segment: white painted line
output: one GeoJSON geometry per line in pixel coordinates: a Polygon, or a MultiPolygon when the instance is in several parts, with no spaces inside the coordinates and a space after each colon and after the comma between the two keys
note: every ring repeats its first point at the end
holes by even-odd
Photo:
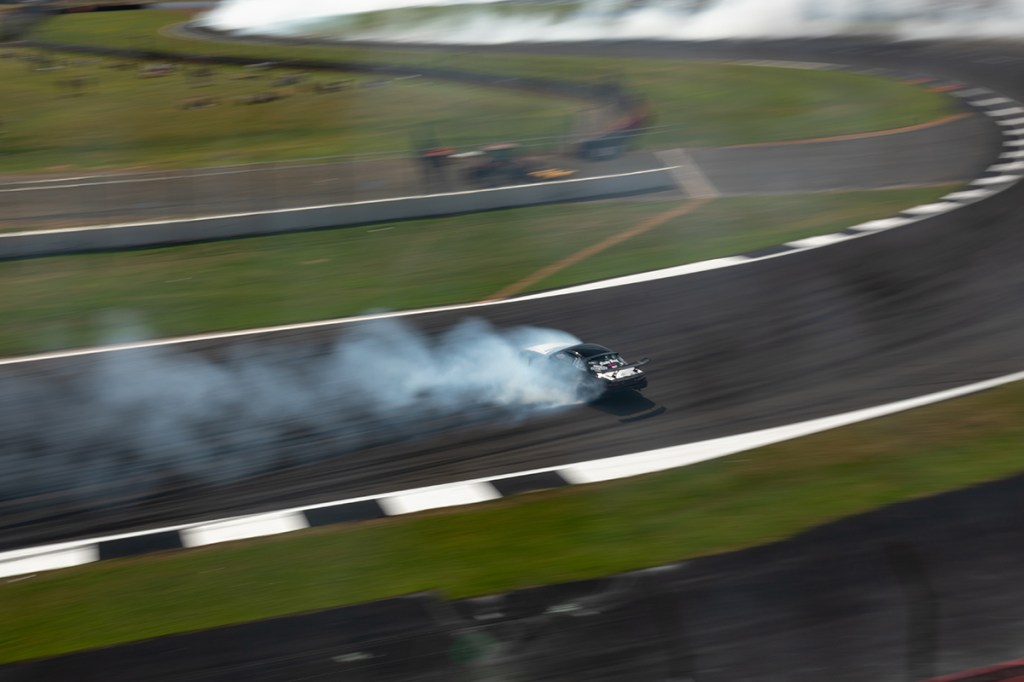
{"type": "Polygon", "coordinates": [[[998,125],[1010,127],[1011,126],[1017,126],[1024,125],[1024,117],[1020,118],[1012,119],[1001,119],[997,121],[998,125]]]}
{"type": "MultiPolygon", "coordinates": [[[[26,559],[32,559],[40,555],[86,550],[97,547],[102,543],[129,538],[172,532],[178,532],[182,538],[185,533],[196,529],[203,530],[213,526],[228,526],[248,523],[254,515],[241,516],[217,519],[202,523],[180,524],[152,529],[65,542],[42,546],[0,552],[0,572],[4,571],[3,566],[26,559]]],[[[301,515],[305,511],[372,500],[379,500],[385,495],[369,495],[365,496],[277,510],[270,514],[277,516],[301,515]]],[[[474,479],[437,487],[483,483],[488,483],[489,489],[493,489],[489,482],[511,478],[559,471],[557,466],[536,469],[474,479]]],[[[386,496],[401,496],[426,490],[423,488],[391,492],[386,496]]],[[[299,530],[307,527],[308,523],[303,514],[299,530]]]]}
{"type": "MultiPolygon", "coordinates": [[[[824,419],[737,436],[574,465],[561,469],[554,467],[375,497],[371,496],[330,502],[266,514],[226,519],[190,526],[176,526],[0,553],[0,577],[84,564],[99,560],[98,542],[178,530],[186,547],[291,531],[309,527],[302,510],[336,505],[377,498],[387,513],[396,514],[494,499],[500,496],[488,481],[557,470],[570,482],[588,482],[622,477],[614,472],[629,469],[637,473],[662,470],[666,461],[674,460],[692,463],[710,458],[707,453],[722,449],[714,443],[738,440],[744,444],[738,452],[764,443],[765,434],[791,430],[791,438],[944,400],[1024,379],[1024,373],[1017,373],[961,388],[824,419]],[[683,448],[690,448],[689,453],[679,454],[683,448]],[[602,474],[598,466],[607,463],[602,474]],[[854,414],[861,417],[849,421],[854,414]]],[[[377,317],[365,316],[225,334],[202,335],[46,355],[64,357],[131,348],[165,345],[203,338],[224,338],[292,328],[304,328],[377,317]]],[[[645,281],[741,264],[750,260],[744,257],[731,257],[615,279],[569,289],[584,290],[620,285],[612,282],[645,281]]],[[[862,229],[889,229],[915,221],[896,217],[863,223],[855,227],[862,229]]],[[[951,198],[975,199],[994,194],[994,190],[967,190],[946,195],[951,198]]],[[[845,235],[823,235],[789,244],[826,245],[845,235]]],[[[475,307],[480,303],[383,315],[399,316],[452,308],[475,307]]],[[[988,184],[1017,180],[1020,176],[981,179],[971,184],[988,184]]],[[[558,291],[515,299],[525,300],[566,293],[558,291]]],[[[0,364],[38,359],[42,356],[31,356],[27,358],[13,358],[0,364]]],[[[1005,146],[1024,146],[1024,140],[1007,140],[1005,146]]],[[[1023,152],[1006,152],[999,158],[1018,158],[1023,152]]]]}
{"type": "MultiPolygon", "coordinates": [[[[176,179],[187,179],[269,171],[276,172],[283,170],[316,168],[333,165],[341,165],[353,162],[378,161],[388,161],[398,157],[357,156],[344,159],[333,157],[319,157],[324,160],[314,163],[300,163],[280,165],[269,165],[265,162],[257,162],[230,166],[192,169],[190,173],[185,175],[161,175],[161,173],[171,173],[176,171],[156,171],[129,173],[111,173],[22,180],[0,180],[0,187],[23,185],[53,185],[57,183],[69,183],[69,186],[83,186],[97,184],[125,184],[141,181],[176,179]]],[[[314,157],[308,161],[314,161],[318,157],[314,157]]]]}
{"type": "MultiPolygon", "coordinates": [[[[454,305],[317,321],[227,332],[211,333],[151,340],[126,344],[102,346],[0,359],[0,366],[52,360],[128,350],[176,345],[218,339],[241,338],[261,334],[328,327],[369,320],[418,315],[446,311],[464,310],[597,290],[679,276],[743,264],[753,260],[742,256],[723,258],[633,275],[500,301],[454,305]]],[[[904,216],[864,222],[854,227],[866,231],[879,231],[903,226],[915,221],[904,216]]],[[[1017,176],[978,179],[970,184],[988,185],[1016,181],[1017,176]]],[[[98,228],[86,227],[26,233],[0,234],[0,239],[19,234],[41,234],[89,230],[98,228]]],[[[1024,140],[1005,140],[1005,146],[1024,146],[1024,140]]],[[[672,171],[676,168],[644,170],[638,173],[672,171]]],[[[132,224],[104,226],[98,229],[128,227],[132,224]]],[[[270,213],[285,212],[304,209],[281,209],[270,213]]],[[[163,224],[162,220],[156,222],[146,224],[163,224]]],[[[364,202],[373,203],[390,199],[364,202]]],[[[952,94],[964,95],[963,91],[952,94]]],[[[258,215],[252,213],[239,215],[258,215]]]]}
{"type": "Polygon", "coordinates": [[[988,167],[987,171],[998,172],[1024,170],[1024,162],[1020,161],[1015,162],[999,164],[988,167]]]}
{"type": "Polygon", "coordinates": [[[254,172],[251,170],[216,173],[209,173],[193,176],[186,175],[150,177],[137,177],[121,179],[99,179],[89,182],[77,182],[66,184],[54,184],[22,187],[0,188],[0,193],[8,193],[42,191],[49,191],[111,185],[153,183],[174,180],[211,177],[212,176],[254,172]]]}
{"type": "Polygon", "coordinates": [[[384,496],[379,499],[380,505],[389,516],[393,516],[418,512],[433,509],[472,504],[497,499],[502,497],[494,486],[486,482],[467,482],[430,487],[393,495],[384,496]]]}
{"type": "Polygon", "coordinates": [[[898,217],[894,217],[868,221],[852,227],[863,230],[886,230],[901,227],[917,221],[911,218],[898,217]]]}
{"type": "Polygon", "coordinates": [[[1002,175],[993,177],[979,178],[968,184],[975,185],[983,185],[983,186],[1000,184],[1014,182],[1020,179],[1022,176],[1014,175],[1002,175]]]}
{"type": "Polygon", "coordinates": [[[976,200],[985,198],[993,195],[997,192],[993,190],[981,189],[977,189],[973,190],[967,190],[955,192],[947,195],[942,198],[953,200],[976,200]]]}
{"type": "Polygon", "coordinates": [[[639,283],[692,274],[745,264],[754,260],[744,256],[732,256],[642,273],[624,276],[597,282],[569,287],[562,289],[534,294],[515,299],[514,301],[535,300],[567,294],[571,294],[639,283]]]}
{"type": "Polygon", "coordinates": [[[695,198],[715,198],[721,196],[719,192],[689,153],[684,148],[657,152],[658,158],[669,167],[673,168],[672,174],[680,188],[689,196],[695,198]]]}
{"type": "Polygon", "coordinates": [[[989,116],[1004,116],[1024,114],[1024,108],[1017,106],[1004,109],[993,110],[986,112],[989,116]]]}
{"type": "Polygon", "coordinates": [[[798,62],[782,60],[737,60],[729,62],[738,65],[796,69],[809,70],[831,70],[843,68],[835,64],[816,62],[798,62]]]}
{"type": "Polygon", "coordinates": [[[1001,153],[998,158],[1003,159],[1019,159],[1024,158],[1024,150],[1019,150],[1015,151],[1009,151],[1001,153]]]}
{"type": "Polygon", "coordinates": [[[201,524],[180,530],[180,534],[185,547],[194,547],[295,531],[307,528],[309,524],[303,514],[292,512],[274,512],[272,513],[241,517],[201,524]]]}
{"type": "Polygon", "coordinates": [[[4,239],[14,239],[27,235],[49,235],[153,226],[199,222],[219,219],[242,218],[283,214],[351,206],[365,206],[400,201],[419,199],[451,197],[473,194],[514,191],[525,187],[560,185],[641,175],[664,173],[670,173],[675,169],[663,167],[623,173],[548,181],[508,186],[423,195],[415,195],[351,202],[347,202],[227,214],[219,214],[169,220],[160,220],[87,226],[7,233],[0,234],[0,243],[4,239]]]}
{"type": "Polygon", "coordinates": [[[853,236],[836,233],[831,234],[821,235],[792,241],[785,244],[795,248],[814,248],[828,245],[834,243],[852,238],[853,236]]]}
{"type": "MultiPolygon", "coordinates": [[[[956,96],[967,98],[992,95],[995,93],[987,88],[978,87],[970,89],[951,92],[956,96]]],[[[971,104],[979,105],[979,102],[971,102],[971,104]]]]}
{"type": "Polygon", "coordinates": [[[920,205],[904,210],[903,213],[913,215],[935,215],[948,212],[961,206],[953,202],[939,202],[928,204],[920,205]]]}
{"type": "Polygon", "coordinates": [[[80,547],[58,549],[43,547],[35,551],[23,551],[0,554],[0,577],[7,577],[72,567],[99,561],[99,549],[95,543],[91,542],[80,547]]]}
{"type": "MultiPolygon", "coordinates": [[[[1008,130],[1004,131],[1006,135],[1014,135],[1019,136],[1024,135],[1024,128],[1016,128],[1018,129],[1008,130]]],[[[1013,141],[1006,140],[1008,141],[1004,141],[1004,145],[1010,145],[1013,141]]]]}
{"type": "MultiPolygon", "coordinates": [[[[977,107],[984,107],[997,105],[1011,103],[1011,100],[1001,96],[982,100],[974,100],[968,103],[977,107]]],[[[966,92],[963,96],[967,96],[969,93],[980,92],[984,94],[980,89],[977,89],[966,92]]],[[[988,93],[992,91],[984,91],[988,93]]]]}
{"type": "Polygon", "coordinates": [[[752,261],[744,256],[733,256],[625,276],[543,292],[506,300],[461,304],[383,313],[242,330],[231,332],[218,332],[111,345],[52,352],[0,359],[0,366],[38,362],[108,353],[178,345],[213,340],[248,337],[263,334],[338,326],[366,321],[481,308],[586,292],[669,278],[740,265],[752,261]]]}
{"type": "Polygon", "coordinates": [[[99,560],[98,543],[122,537],[152,534],[181,529],[181,535],[208,532],[205,537],[197,537],[185,542],[187,547],[255,536],[226,531],[232,528],[258,529],[257,536],[308,527],[301,511],[369,499],[379,499],[387,514],[396,515],[435,508],[495,499],[498,495],[490,481],[555,471],[571,483],[589,483],[683,466],[822,431],[994,388],[1024,379],[1023,371],[949,390],[811,421],[706,441],[648,451],[560,467],[551,467],[393,493],[378,497],[365,497],[334,501],[266,514],[219,520],[187,527],[177,526],[0,553],[0,575],[7,576],[65,567],[99,560]],[[211,531],[221,530],[219,540],[211,531]]]}
{"type": "Polygon", "coordinates": [[[570,465],[561,470],[562,476],[572,484],[591,483],[651,473],[693,464],[873,419],[986,390],[1024,379],[1024,371],[1018,373],[928,395],[800,423],[686,445],[676,446],[645,452],[570,465]]]}

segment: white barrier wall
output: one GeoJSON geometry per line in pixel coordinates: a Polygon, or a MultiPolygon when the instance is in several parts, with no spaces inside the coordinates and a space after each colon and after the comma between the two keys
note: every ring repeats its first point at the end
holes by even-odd
{"type": "Polygon", "coordinates": [[[458,214],[675,189],[676,185],[669,169],[652,169],[630,173],[461,192],[248,213],[163,221],[4,234],[0,235],[0,259],[24,258],[65,253],[130,248],[231,238],[458,214]]]}

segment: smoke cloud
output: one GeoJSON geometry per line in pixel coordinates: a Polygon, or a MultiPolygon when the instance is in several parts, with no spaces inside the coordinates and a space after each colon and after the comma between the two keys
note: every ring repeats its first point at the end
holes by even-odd
{"type": "Polygon", "coordinates": [[[140,496],[167,482],[222,483],[277,468],[335,456],[359,457],[358,449],[474,424],[513,422],[580,402],[575,376],[523,358],[522,349],[537,343],[579,342],[565,331],[534,328],[497,329],[472,318],[437,336],[427,336],[402,321],[385,319],[352,326],[327,349],[298,355],[293,347],[233,345],[218,358],[162,346],[94,355],[90,366],[40,381],[38,377],[8,378],[0,384],[0,410],[4,425],[0,501],[14,501],[34,496],[108,499],[140,496]]]}
{"type": "Polygon", "coordinates": [[[202,20],[206,25],[223,30],[283,35],[313,35],[336,38],[471,44],[491,44],[511,42],[629,39],[696,39],[810,37],[840,34],[880,34],[900,38],[940,38],[1019,37],[1024,29],[1024,0],[771,0],[583,0],[573,3],[516,2],[500,4],[486,0],[447,2],[440,0],[310,0],[300,3],[282,3],[276,0],[227,0],[202,20]],[[354,17],[380,11],[443,6],[450,10],[425,20],[403,21],[401,12],[394,12],[394,21],[367,27],[350,20],[354,17]]]}
{"type": "MultiPolygon", "coordinates": [[[[247,32],[287,34],[293,34],[316,29],[317,24],[325,20],[365,13],[386,11],[414,7],[446,6],[452,4],[447,0],[307,0],[290,3],[277,0],[229,0],[220,3],[202,22],[214,28],[247,32]]],[[[459,5],[485,4],[499,0],[460,0],[459,5]]]]}

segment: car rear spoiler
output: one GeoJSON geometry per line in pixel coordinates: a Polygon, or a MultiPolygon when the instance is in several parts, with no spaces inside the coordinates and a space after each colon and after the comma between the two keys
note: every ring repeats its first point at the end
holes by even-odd
{"type": "Polygon", "coordinates": [[[645,357],[634,363],[631,363],[615,369],[618,370],[632,368],[638,368],[647,364],[650,362],[650,358],[645,357]]]}

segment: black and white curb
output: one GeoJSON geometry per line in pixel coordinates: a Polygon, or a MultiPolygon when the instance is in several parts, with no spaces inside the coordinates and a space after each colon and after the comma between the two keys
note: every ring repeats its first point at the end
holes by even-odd
{"type": "Polygon", "coordinates": [[[829,245],[887,230],[898,228],[934,216],[950,212],[967,205],[990,198],[1020,181],[1024,175],[1024,105],[987,88],[966,86],[960,83],[884,69],[856,69],[838,65],[820,63],[804,64],[766,60],[744,61],[748,65],[826,70],[839,70],[891,78],[945,92],[961,99],[963,103],[992,119],[1001,128],[1002,144],[998,159],[964,189],[947,194],[934,202],[909,208],[891,217],[864,222],[835,233],[814,236],[747,253],[735,258],[756,260],[829,245]]]}
{"type": "MultiPolygon", "coordinates": [[[[561,466],[262,513],[49,545],[0,553],[0,578],[19,580],[38,572],[78,566],[102,560],[197,547],[284,533],[314,527],[377,519],[490,501],[529,492],[619,479],[681,467],[946,400],[1024,379],[1023,372],[955,389],[811,421],[706,441],[561,466]]],[[[1024,177],[1024,105],[985,88],[969,88],[943,81],[915,78],[912,82],[944,89],[992,119],[1002,129],[1003,145],[997,161],[965,189],[953,192],[932,203],[913,207],[889,218],[865,222],[834,233],[807,238],[750,253],[529,295],[507,301],[469,304],[217,334],[209,334],[0,360],[0,366],[134,348],[180,344],[204,339],[236,337],[334,325],[383,317],[409,316],[442,310],[457,310],[564,295],[734,266],[830,245],[900,227],[989,198],[1009,188],[1024,177]]],[[[869,72],[909,80],[911,76],[891,71],[873,70],[869,72]]],[[[798,68],[845,68],[832,65],[817,64],[798,68]]]]}
{"type": "Polygon", "coordinates": [[[274,535],[315,527],[370,520],[491,501],[521,494],[573,485],[597,483],[674,469],[900,412],[982,391],[1024,379],[1024,371],[1014,374],[928,395],[814,420],[706,441],[555,467],[325,503],[193,524],[181,525],[0,553],[0,576],[16,580],[40,572],[83,565],[98,561],[170,550],[177,550],[274,535]]]}

